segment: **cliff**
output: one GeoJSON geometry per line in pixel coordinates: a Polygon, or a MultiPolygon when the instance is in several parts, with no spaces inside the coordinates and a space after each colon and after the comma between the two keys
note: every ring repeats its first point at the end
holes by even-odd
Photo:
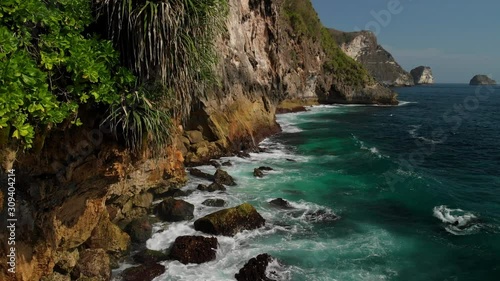
{"type": "Polygon", "coordinates": [[[378,44],[376,36],[371,31],[349,32],[344,32],[330,28],[331,33],[344,52],[350,57],[361,63],[377,81],[387,86],[411,86],[415,84],[410,74],[403,69],[395,60],[391,54],[378,44]]]}
{"type": "Polygon", "coordinates": [[[420,66],[411,70],[411,74],[414,80],[414,83],[418,85],[423,84],[432,84],[434,83],[434,79],[433,77],[431,68],[427,66],[420,66]]]}
{"type": "MultiPolygon", "coordinates": [[[[0,280],[54,280],[62,276],[78,278],[85,268],[90,268],[97,262],[109,276],[109,267],[115,267],[132,243],[129,227],[132,222],[145,216],[150,212],[153,199],[182,185],[186,179],[184,166],[206,163],[210,158],[255,149],[260,140],[281,130],[275,120],[276,110],[280,103],[293,99],[316,99],[322,103],[350,103],[397,104],[396,94],[375,81],[360,64],[345,55],[335,43],[331,35],[321,24],[309,0],[230,0],[225,32],[217,38],[218,62],[216,71],[220,84],[206,90],[205,95],[192,98],[190,117],[185,124],[176,119],[170,135],[170,142],[161,155],[152,154],[146,145],[140,153],[132,153],[124,144],[123,139],[114,137],[111,128],[100,126],[105,117],[106,109],[99,105],[80,107],[78,114],[83,126],[71,126],[69,121],[54,127],[43,136],[38,136],[36,149],[16,152],[11,143],[2,143],[2,168],[15,167],[16,173],[18,234],[16,238],[17,268],[15,276],[6,272],[8,248],[4,242],[0,247],[0,280]]],[[[6,208],[2,201],[0,208],[2,216],[1,228],[5,229],[6,208]]],[[[7,233],[0,232],[0,240],[7,241],[7,233]]],[[[0,177],[4,183],[7,176],[2,170],[0,177]]],[[[0,191],[0,198],[6,197],[0,191]]],[[[100,280],[109,280],[104,276],[100,280]]]]}
{"type": "Polygon", "coordinates": [[[496,81],[490,78],[486,75],[475,75],[470,81],[469,85],[496,85],[496,81]]]}

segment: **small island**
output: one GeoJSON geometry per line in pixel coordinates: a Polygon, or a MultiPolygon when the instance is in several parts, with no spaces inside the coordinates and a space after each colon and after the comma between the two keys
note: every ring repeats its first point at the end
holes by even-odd
{"type": "Polygon", "coordinates": [[[492,79],[486,75],[475,75],[470,81],[469,85],[496,85],[496,81],[492,79]]]}
{"type": "Polygon", "coordinates": [[[410,73],[413,78],[415,86],[416,85],[428,84],[432,84],[434,83],[434,79],[433,77],[431,68],[427,66],[420,66],[411,70],[410,73]]]}

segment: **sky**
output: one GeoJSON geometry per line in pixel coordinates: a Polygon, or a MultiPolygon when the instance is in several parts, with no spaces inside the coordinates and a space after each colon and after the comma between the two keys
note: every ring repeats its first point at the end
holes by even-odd
{"type": "Polygon", "coordinates": [[[432,68],[434,78],[437,83],[467,83],[475,74],[486,74],[500,82],[500,1],[495,0],[342,0],[312,0],[313,5],[325,26],[346,31],[364,30],[369,29],[377,35],[378,43],[391,53],[402,67],[408,71],[417,66],[424,65],[432,68]]]}

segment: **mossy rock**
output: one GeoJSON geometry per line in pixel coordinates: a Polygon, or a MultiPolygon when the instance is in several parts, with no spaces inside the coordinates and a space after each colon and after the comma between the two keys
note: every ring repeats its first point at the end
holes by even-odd
{"type": "Polygon", "coordinates": [[[239,232],[245,230],[250,230],[259,228],[265,225],[265,220],[250,203],[245,203],[236,207],[226,209],[218,211],[196,220],[194,224],[196,230],[215,235],[233,236],[239,232]]]}

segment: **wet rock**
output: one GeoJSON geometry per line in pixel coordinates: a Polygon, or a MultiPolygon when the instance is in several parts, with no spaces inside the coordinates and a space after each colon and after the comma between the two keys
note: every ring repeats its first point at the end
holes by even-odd
{"type": "Polygon", "coordinates": [[[133,256],[133,260],[138,263],[145,264],[157,263],[163,261],[164,261],[169,259],[169,255],[160,251],[157,251],[149,249],[144,249],[133,256]]]}
{"type": "Polygon", "coordinates": [[[213,192],[218,191],[225,191],[226,189],[223,185],[215,182],[208,186],[201,184],[198,185],[197,189],[201,191],[213,192]]]}
{"type": "Polygon", "coordinates": [[[251,157],[249,153],[246,151],[239,151],[236,155],[241,158],[249,158],[251,157]]]}
{"type": "Polygon", "coordinates": [[[258,169],[262,171],[270,171],[274,170],[273,168],[266,166],[260,166],[258,169]]]}
{"type": "Polygon", "coordinates": [[[191,168],[187,170],[189,171],[189,173],[194,176],[199,178],[206,179],[210,181],[214,181],[215,179],[215,177],[214,176],[207,173],[201,171],[201,170],[195,168],[191,168]]]}
{"type": "Polygon", "coordinates": [[[273,279],[271,279],[266,276],[266,270],[270,262],[272,261],[272,257],[268,254],[261,254],[256,257],[249,260],[239,271],[235,276],[237,281],[276,281],[273,279]]]}
{"type": "Polygon", "coordinates": [[[214,160],[210,160],[209,163],[211,165],[215,167],[216,168],[220,168],[221,166],[222,165],[218,162],[214,160]]]}
{"type": "Polygon", "coordinates": [[[80,254],[80,259],[71,273],[74,280],[81,277],[96,277],[96,280],[101,280],[105,281],[110,280],[111,274],[111,269],[109,256],[107,254],[103,249],[84,249],[80,254]]]}
{"type": "Polygon", "coordinates": [[[145,243],[152,235],[152,226],[150,220],[148,216],[142,216],[142,217],[135,219],[129,223],[125,229],[130,236],[133,242],[138,243],[145,243]]]}
{"type": "Polygon", "coordinates": [[[164,193],[160,194],[159,197],[184,197],[188,196],[193,192],[189,190],[188,191],[184,191],[178,188],[173,188],[164,193]]]}
{"type": "Polygon", "coordinates": [[[222,199],[208,199],[203,202],[202,201],[202,205],[213,207],[221,207],[225,206],[226,202],[222,199]]]}
{"type": "Polygon", "coordinates": [[[305,217],[308,221],[315,222],[334,221],[338,219],[339,219],[339,217],[333,213],[325,210],[319,210],[314,212],[305,214],[305,217]]]}
{"type": "Polygon", "coordinates": [[[123,271],[121,275],[123,281],[150,281],[159,276],[165,272],[165,266],[155,263],[153,264],[148,264],[142,265],[135,267],[128,268],[123,271]]]}
{"type": "Polygon", "coordinates": [[[293,162],[298,162],[295,160],[290,158],[286,158],[286,161],[293,162]]]}
{"type": "Polygon", "coordinates": [[[216,258],[216,251],[218,244],[217,238],[213,237],[193,236],[181,236],[177,237],[171,249],[170,257],[184,264],[194,263],[199,264],[211,261],[216,258]]]}
{"type": "Polygon", "coordinates": [[[272,205],[280,208],[287,209],[291,209],[293,208],[288,201],[283,199],[284,198],[277,198],[270,201],[268,202],[272,205]]]}
{"type": "Polygon", "coordinates": [[[226,161],[222,163],[221,166],[227,166],[225,167],[229,166],[232,166],[232,163],[230,161],[226,161]]]}
{"type": "Polygon", "coordinates": [[[261,169],[255,168],[253,172],[254,177],[256,177],[260,178],[264,177],[264,173],[260,170],[261,169]]]}
{"type": "Polygon", "coordinates": [[[216,173],[214,175],[214,182],[219,183],[217,184],[222,184],[230,186],[235,186],[236,184],[233,178],[225,171],[221,169],[217,169],[216,173]]]}
{"type": "Polygon", "coordinates": [[[262,227],[265,223],[265,219],[257,212],[253,206],[248,203],[245,203],[236,207],[226,209],[218,211],[196,220],[194,224],[196,230],[204,232],[209,234],[229,236],[233,236],[237,233],[244,230],[250,230],[262,227]]]}
{"type": "Polygon", "coordinates": [[[195,206],[183,200],[178,200],[170,197],[163,200],[156,208],[156,213],[159,218],[164,221],[173,222],[181,221],[185,220],[189,220],[193,218],[194,207],[195,206]]]}

